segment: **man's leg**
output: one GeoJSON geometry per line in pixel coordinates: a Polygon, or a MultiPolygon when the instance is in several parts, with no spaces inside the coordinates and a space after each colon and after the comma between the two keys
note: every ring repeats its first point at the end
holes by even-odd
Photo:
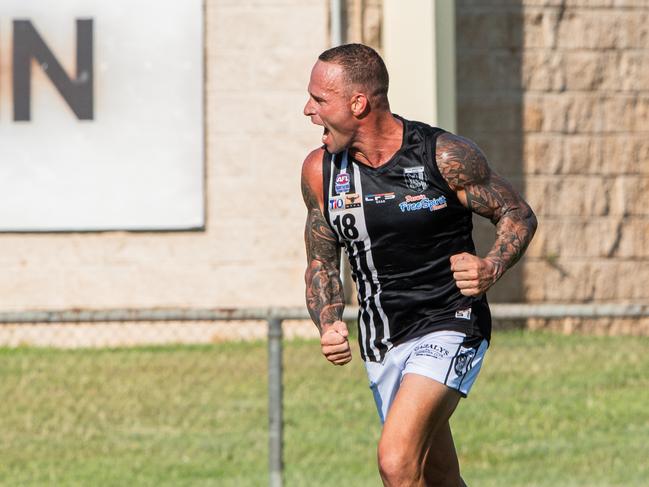
{"type": "MultiPolygon", "coordinates": [[[[459,475],[459,465],[451,431],[448,420],[440,426],[430,439],[423,467],[423,473],[425,481],[425,485],[438,485],[440,480],[450,476],[451,478],[441,485],[455,485],[452,483],[459,475]]],[[[461,478],[459,486],[466,487],[466,485],[461,478]]]]}
{"type": "Polygon", "coordinates": [[[416,374],[407,373],[404,378],[386,419],[379,443],[378,452],[379,470],[384,483],[387,487],[424,487],[428,485],[458,487],[462,485],[455,450],[451,439],[441,432],[441,444],[431,444],[437,437],[437,433],[448,426],[448,420],[455,409],[461,396],[458,392],[432,379],[416,374]],[[428,456],[431,461],[430,472],[435,478],[424,477],[424,465],[428,456]]]}

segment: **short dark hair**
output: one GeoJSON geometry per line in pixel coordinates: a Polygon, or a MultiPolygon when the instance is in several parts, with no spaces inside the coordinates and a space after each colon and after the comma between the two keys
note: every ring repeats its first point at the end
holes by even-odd
{"type": "Polygon", "coordinates": [[[368,46],[356,43],[350,43],[331,48],[323,52],[318,58],[320,61],[332,63],[340,65],[343,69],[348,82],[353,85],[357,85],[367,89],[370,96],[376,97],[381,99],[381,101],[387,102],[387,96],[389,84],[389,77],[387,69],[382,58],[375,50],[368,46]]]}

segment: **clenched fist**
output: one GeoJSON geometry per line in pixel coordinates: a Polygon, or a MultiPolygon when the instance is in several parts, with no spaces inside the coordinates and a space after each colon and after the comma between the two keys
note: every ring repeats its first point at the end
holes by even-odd
{"type": "Polygon", "coordinates": [[[332,324],[323,326],[323,331],[321,337],[321,350],[326,359],[336,365],[343,365],[351,361],[352,357],[351,350],[348,340],[348,330],[346,324],[341,321],[337,321],[332,324]]]}
{"type": "Polygon", "coordinates": [[[497,280],[497,270],[496,266],[491,260],[481,258],[469,253],[464,252],[450,257],[451,267],[456,284],[462,294],[466,296],[477,296],[487,291],[497,280]]]}

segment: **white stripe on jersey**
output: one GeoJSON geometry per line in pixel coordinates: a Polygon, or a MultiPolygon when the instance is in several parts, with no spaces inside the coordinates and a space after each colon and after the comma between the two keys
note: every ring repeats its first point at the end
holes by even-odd
{"type": "MultiPolygon", "coordinates": [[[[369,358],[370,352],[366,349],[367,335],[367,328],[370,332],[369,343],[371,348],[371,352],[377,362],[381,360],[380,353],[373,343],[376,335],[376,330],[374,324],[374,316],[371,307],[366,305],[367,300],[371,299],[371,289],[368,281],[361,267],[361,262],[358,249],[353,245],[347,245],[349,259],[354,259],[358,277],[357,282],[359,298],[359,302],[361,307],[361,313],[359,313],[361,340],[365,356],[369,358]],[[365,325],[363,311],[367,313],[369,317],[369,323],[365,325]]],[[[359,240],[358,244],[364,246],[364,242],[359,240]]]]}
{"type": "MultiPolygon", "coordinates": [[[[380,361],[382,358],[380,353],[374,343],[377,334],[375,323],[374,313],[369,304],[372,297],[372,292],[369,280],[362,268],[362,263],[359,249],[353,245],[351,245],[353,252],[349,257],[355,259],[358,272],[358,276],[357,285],[359,285],[359,294],[361,294],[359,301],[362,310],[366,311],[369,317],[369,323],[365,324],[363,321],[363,313],[360,314],[361,324],[361,330],[369,330],[369,344],[373,356],[376,361],[380,361]]],[[[355,222],[359,237],[355,242],[368,254],[370,250],[370,244],[365,221],[363,204],[357,208],[350,208],[344,212],[354,214],[355,222]]],[[[354,188],[355,192],[359,197],[361,202],[363,201],[362,188],[357,166],[352,163],[352,169],[354,172],[354,188]]],[[[341,171],[347,169],[348,163],[348,151],[345,151],[341,163],[341,171]]],[[[363,345],[365,347],[366,339],[366,333],[362,333],[363,345]]],[[[370,350],[365,350],[365,356],[369,357],[370,350]]]]}
{"type": "MultiPolygon", "coordinates": [[[[376,360],[381,360],[379,350],[374,346],[374,341],[376,334],[376,330],[374,325],[373,312],[369,307],[363,306],[372,294],[370,285],[361,268],[361,262],[358,249],[347,241],[343,235],[339,235],[340,242],[345,242],[345,246],[349,259],[354,261],[358,277],[357,282],[359,302],[362,310],[366,311],[369,317],[370,324],[365,324],[363,313],[359,313],[359,327],[364,355],[369,358],[369,352],[366,348],[367,338],[367,330],[370,329],[370,345],[372,354],[376,360]]],[[[356,227],[359,233],[358,245],[364,245],[364,240],[367,234],[364,222],[362,205],[360,208],[347,209],[345,213],[349,213],[353,214],[356,221],[363,220],[363,228],[356,227]]],[[[329,197],[333,196],[333,182],[335,179],[334,175],[336,170],[335,164],[337,153],[331,156],[331,172],[329,197]]],[[[342,152],[342,159],[340,163],[341,168],[340,173],[346,173],[348,166],[348,151],[342,152]]],[[[330,213],[330,223],[335,227],[333,224],[334,219],[330,213]]],[[[354,191],[358,194],[360,189],[356,186],[354,191]]],[[[362,195],[359,195],[362,200],[362,195]]]]}
{"type": "MultiPolygon", "coordinates": [[[[343,154],[343,158],[341,162],[341,167],[340,174],[346,174],[347,172],[347,168],[349,163],[348,160],[348,153],[346,150],[343,154]]],[[[333,156],[332,159],[333,161],[333,156]]]]}
{"type": "MultiPolygon", "coordinates": [[[[328,193],[327,194],[329,199],[333,195],[334,181],[335,178],[333,176],[335,168],[335,161],[337,154],[332,154],[330,164],[330,173],[331,175],[329,183],[328,193]]],[[[329,204],[328,201],[324,201],[325,204],[329,204]]]]}
{"type": "MultiPolygon", "coordinates": [[[[375,285],[376,291],[373,298],[381,320],[383,323],[383,331],[384,335],[381,342],[389,348],[391,344],[390,340],[390,328],[388,319],[381,304],[380,296],[382,291],[371,250],[371,242],[368,231],[367,231],[363,206],[361,206],[360,217],[356,219],[360,235],[365,235],[365,240],[364,245],[366,253],[366,262],[371,274],[372,281],[375,285]]],[[[363,202],[363,195],[360,170],[357,164],[352,163],[354,173],[355,191],[363,202]]],[[[376,329],[372,322],[370,329],[372,333],[370,342],[377,358],[382,359],[378,355],[378,351],[373,343],[373,337],[376,336],[376,329]]],[[[361,264],[359,260],[359,270],[361,264]]]]}
{"type": "MultiPolygon", "coordinates": [[[[353,242],[346,239],[344,235],[339,235],[340,241],[345,243],[349,259],[353,261],[356,271],[359,301],[362,311],[359,316],[359,325],[364,356],[368,357],[373,356],[376,361],[382,360],[381,352],[374,343],[377,337],[377,321],[382,322],[383,334],[379,339],[387,348],[391,348],[389,323],[380,301],[381,287],[371,251],[371,241],[367,230],[364,212],[362,187],[360,170],[357,164],[349,163],[347,150],[341,154],[340,173],[347,173],[349,168],[353,171],[354,183],[354,192],[358,195],[362,206],[345,209],[345,214],[353,215],[358,236],[353,242]],[[366,350],[368,342],[370,350],[366,350]],[[374,285],[375,293],[371,292],[374,285]],[[369,323],[365,322],[369,317],[369,323]],[[367,336],[369,332],[369,341],[367,336]]],[[[333,188],[336,170],[335,163],[338,155],[332,155],[330,166],[329,199],[334,195],[333,188]]],[[[334,219],[329,212],[330,224],[335,228],[334,219]]]]}
{"type": "MultiPolygon", "coordinates": [[[[334,175],[336,171],[335,163],[339,154],[332,154],[330,165],[330,177],[328,197],[331,198],[334,193],[333,189],[335,179],[334,175]]],[[[362,315],[359,315],[359,329],[361,337],[361,343],[363,347],[365,356],[368,356],[367,350],[365,350],[366,336],[366,326],[364,326],[362,315]]],[[[361,263],[359,262],[356,249],[351,245],[345,244],[345,248],[347,252],[349,259],[355,258],[357,267],[361,263]]],[[[357,282],[360,303],[364,302],[365,296],[368,296],[370,290],[366,288],[365,281],[361,289],[361,282],[357,282]]],[[[348,162],[347,151],[345,151],[342,156],[341,165],[341,173],[346,172],[348,162]]],[[[333,227],[333,218],[329,212],[330,223],[333,227]]],[[[342,235],[338,235],[341,242],[345,242],[342,235]]],[[[375,356],[378,360],[378,352],[375,356]]],[[[360,266],[356,268],[360,270],[360,266]]]]}

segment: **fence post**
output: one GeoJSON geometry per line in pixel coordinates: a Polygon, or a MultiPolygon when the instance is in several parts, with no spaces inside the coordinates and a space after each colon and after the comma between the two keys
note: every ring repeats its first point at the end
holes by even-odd
{"type": "Polygon", "coordinates": [[[268,318],[268,359],[269,417],[269,461],[270,487],[283,487],[283,408],[282,361],[282,320],[278,318],[268,318]]]}

